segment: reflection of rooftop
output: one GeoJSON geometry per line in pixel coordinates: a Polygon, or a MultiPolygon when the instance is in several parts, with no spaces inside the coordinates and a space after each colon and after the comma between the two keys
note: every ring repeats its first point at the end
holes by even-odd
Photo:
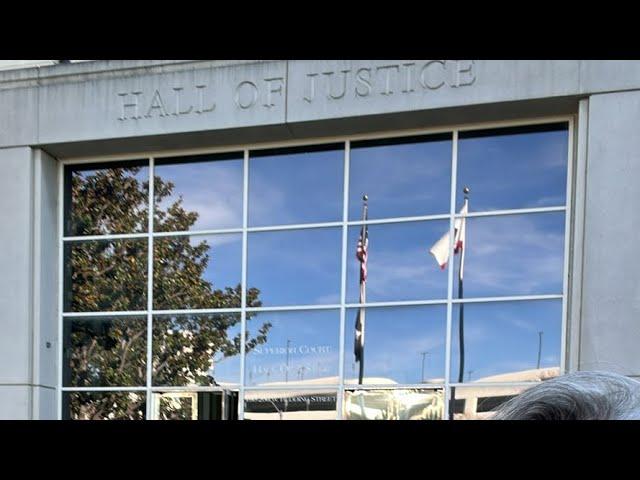
{"type": "Polygon", "coordinates": [[[493,397],[508,397],[518,395],[529,386],[513,386],[505,385],[475,386],[474,383],[484,383],[529,382],[533,384],[559,376],[560,372],[559,367],[534,369],[484,377],[469,383],[462,387],[456,388],[455,395],[456,400],[465,400],[464,413],[454,415],[456,419],[483,419],[490,418],[493,412],[478,412],[478,400],[487,399],[493,397]]]}

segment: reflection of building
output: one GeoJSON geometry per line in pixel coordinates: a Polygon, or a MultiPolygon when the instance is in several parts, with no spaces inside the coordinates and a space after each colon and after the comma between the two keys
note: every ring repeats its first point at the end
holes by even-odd
{"type": "Polygon", "coordinates": [[[157,420],[230,420],[237,419],[237,407],[238,391],[208,391],[170,391],[153,394],[153,412],[152,419],[157,420]]]}
{"type": "Polygon", "coordinates": [[[559,368],[546,368],[542,369],[529,370],[485,377],[472,382],[467,386],[457,388],[455,392],[454,413],[454,419],[481,419],[490,418],[493,412],[497,407],[520,393],[530,386],[522,382],[538,382],[557,377],[559,373],[559,368]],[[474,383],[495,384],[490,386],[473,386],[474,383]],[[504,382],[508,385],[499,385],[504,382]]]}
{"type": "Polygon", "coordinates": [[[337,61],[97,61],[0,65],[0,318],[0,418],[65,418],[73,415],[94,418],[150,418],[170,410],[180,417],[214,417],[227,408],[217,392],[231,390],[227,417],[276,414],[319,417],[343,416],[352,390],[376,390],[360,396],[387,406],[397,400],[389,391],[444,389],[446,400],[455,390],[457,414],[479,415],[539,378],[523,372],[538,365],[563,371],[605,369],[635,376],[640,374],[637,286],[640,282],[634,242],[619,240],[635,238],[640,171],[640,61],[341,60],[337,61]],[[359,284],[355,247],[359,235],[363,194],[368,195],[369,234],[364,385],[355,386],[359,364],[351,369],[359,284]],[[443,272],[426,252],[459,218],[464,185],[470,187],[464,303],[457,299],[458,255],[443,272]],[[460,305],[464,305],[466,363],[456,372],[460,305]],[[503,372],[522,369],[521,373],[477,380],[480,371],[503,372]],[[216,386],[206,376],[212,357],[226,359],[216,365],[216,386]],[[269,390],[273,407],[258,406],[256,393],[269,390]],[[306,392],[318,392],[331,399],[313,403],[306,392]],[[154,394],[172,392],[155,404],[154,394]],[[174,317],[181,328],[166,329],[174,317]]]}

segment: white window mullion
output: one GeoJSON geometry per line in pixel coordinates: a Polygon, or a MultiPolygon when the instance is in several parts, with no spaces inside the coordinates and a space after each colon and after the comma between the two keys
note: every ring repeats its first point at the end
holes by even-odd
{"type": "Polygon", "coordinates": [[[58,211],[58,294],[58,346],[57,350],[58,360],[58,370],[57,417],[58,421],[62,419],[63,400],[63,378],[64,358],[63,319],[64,301],[64,243],[63,238],[65,233],[63,217],[64,211],[64,165],[60,162],[58,165],[58,190],[59,194],[58,211]]]}
{"type": "Polygon", "coordinates": [[[247,260],[248,238],[247,228],[248,226],[248,187],[249,151],[244,149],[243,170],[243,215],[242,238],[241,293],[241,333],[240,356],[240,384],[238,398],[238,420],[244,420],[244,403],[245,381],[245,352],[246,336],[246,320],[247,306],[246,302],[247,292],[247,260]]]}
{"type": "Polygon", "coordinates": [[[345,142],[344,161],[343,186],[343,207],[342,230],[341,275],[340,314],[339,353],[339,369],[338,373],[339,383],[336,401],[337,415],[337,419],[343,419],[344,375],[345,347],[345,340],[346,332],[345,328],[346,322],[346,287],[347,265],[348,233],[348,217],[349,183],[350,149],[350,141],[345,142]]]}
{"type": "Polygon", "coordinates": [[[152,380],[153,355],[152,346],[153,332],[152,328],[153,324],[153,253],[154,203],[154,157],[149,158],[149,184],[148,193],[149,197],[148,218],[148,230],[147,234],[148,240],[148,255],[147,259],[148,263],[147,300],[147,349],[146,356],[147,360],[146,379],[146,419],[150,421],[153,417],[152,380]]]}

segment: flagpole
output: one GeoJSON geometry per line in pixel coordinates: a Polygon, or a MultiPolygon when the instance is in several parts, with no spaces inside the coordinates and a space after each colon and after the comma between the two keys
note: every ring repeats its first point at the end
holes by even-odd
{"type": "MultiPolygon", "coordinates": [[[[464,303],[460,301],[459,306],[459,368],[458,383],[463,383],[465,353],[464,342],[464,303]]],[[[467,247],[465,238],[460,255],[459,262],[458,299],[463,299],[463,281],[464,253],[467,247]]],[[[451,396],[449,416],[450,420],[454,418],[455,391],[455,387],[451,387],[451,396]]],[[[469,187],[465,186],[463,189],[465,203],[468,211],[468,195],[470,191],[469,187]]],[[[463,228],[462,221],[459,228],[463,228]]],[[[463,226],[466,230],[466,225],[463,226]]],[[[466,220],[462,220],[466,223],[466,220]]]]}
{"type": "MultiPolygon", "coordinates": [[[[463,383],[464,363],[465,358],[464,339],[464,302],[459,302],[459,341],[460,349],[459,347],[460,360],[458,382],[463,383]]],[[[459,260],[459,271],[458,294],[458,299],[463,299],[463,283],[464,253],[467,249],[467,245],[463,243],[462,249],[459,260]]],[[[468,204],[470,189],[466,185],[463,190],[464,194],[464,201],[467,206],[468,211],[468,204]]],[[[466,219],[462,221],[466,223],[466,219]]],[[[464,226],[466,230],[466,225],[464,225],[464,226]]],[[[464,238],[466,244],[466,237],[465,239],[464,238]]]]}
{"type": "MultiPolygon", "coordinates": [[[[360,358],[359,365],[359,382],[360,386],[363,382],[364,372],[364,354],[365,348],[364,339],[361,342],[360,358]]],[[[360,305],[364,304],[366,301],[366,279],[360,278],[360,305]]],[[[368,211],[368,197],[365,193],[363,196],[363,217],[362,215],[363,222],[366,222],[368,211]]],[[[362,305],[360,308],[360,319],[362,327],[362,335],[364,335],[365,329],[365,310],[362,305]]],[[[361,230],[361,237],[365,242],[367,228],[366,227],[366,223],[363,223],[361,230]]],[[[362,274],[362,268],[361,270],[361,276],[362,274]]]]}

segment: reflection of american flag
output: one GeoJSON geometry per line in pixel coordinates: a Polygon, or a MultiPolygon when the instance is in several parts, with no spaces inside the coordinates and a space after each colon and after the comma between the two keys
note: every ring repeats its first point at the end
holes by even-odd
{"type": "Polygon", "coordinates": [[[365,282],[367,277],[367,267],[368,245],[368,228],[364,225],[363,225],[357,245],[356,252],[356,257],[360,262],[360,283],[365,282]]]}
{"type": "MultiPolygon", "coordinates": [[[[356,249],[356,257],[360,263],[360,296],[359,303],[365,303],[366,299],[367,258],[368,256],[368,228],[365,223],[362,227],[356,249]]],[[[362,362],[364,349],[365,319],[365,313],[363,307],[360,307],[357,315],[355,329],[354,354],[356,362],[362,362]]],[[[365,217],[366,222],[366,212],[365,217]]]]}

